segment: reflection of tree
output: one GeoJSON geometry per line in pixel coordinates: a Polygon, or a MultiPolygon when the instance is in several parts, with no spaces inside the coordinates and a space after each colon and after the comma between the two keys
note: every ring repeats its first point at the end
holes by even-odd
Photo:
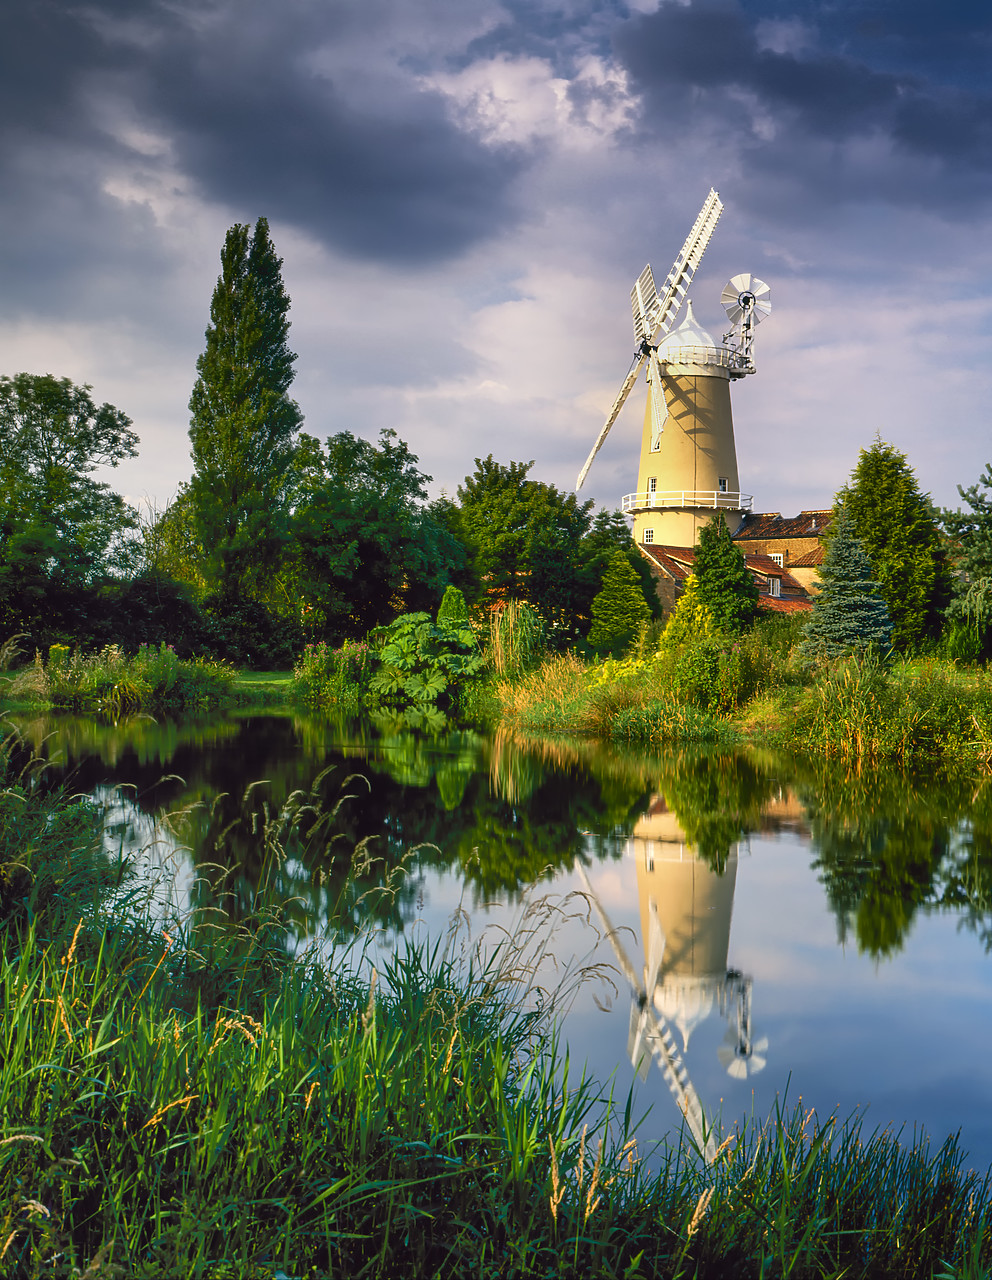
{"type": "Polygon", "coordinates": [[[754,758],[740,753],[724,754],[680,751],[668,757],[660,773],[658,786],[685,833],[687,843],[719,873],[723,872],[730,849],[748,832],[760,826],[762,812],[781,782],[754,758]]]}
{"type": "Polygon", "coordinates": [[[890,955],[902,946],[918,909],[954,908],[963,912],[965,922],[989,943],[992,893],[992,826],[989,821],[988,782],[975,795],[975,780],[962,773],[925,778],[882,769],[855,771],[806,763],[798,787],[810,819],[816,866],[837,920],[842,942],[852,931],[860,950],[876,956],[890,955]]]}

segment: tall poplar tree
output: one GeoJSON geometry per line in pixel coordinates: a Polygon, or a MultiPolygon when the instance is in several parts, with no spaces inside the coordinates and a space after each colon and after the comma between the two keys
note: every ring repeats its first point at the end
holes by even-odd
{"type": "Polygon", "coordinates": [[[835,508],[844,507],[851,521],[852,529],[868,558],[892,622],[892,645],[899,650],[911,649],[926,637],[939,634],[942,613],[950,597],[950,577],[937,526],[937,514],[928,495],[921,493],[914,473],[903,453],[877,437],[869,450],[862,450],[849,482],[836,495],[835,508]]]}
{"type": "Polygon", "coordinates": [[[213,295],[205,349],[197,362],[198,378],[189,400],[194,475],[188,489],[197,532],[207,558],[207,579],[215,585],[222,600],[251,598],[257,593],[263,573],[273,564],[285,539],[287,483],[294,450],[294,438],[303,416],[289,394],[296,355],[287,347],[289,298],[281,277],[282,260],[274,252],[266,218],[259,218],[253,231],[241,223],[229,229],[221,255],[222,270],[213,295]]]}

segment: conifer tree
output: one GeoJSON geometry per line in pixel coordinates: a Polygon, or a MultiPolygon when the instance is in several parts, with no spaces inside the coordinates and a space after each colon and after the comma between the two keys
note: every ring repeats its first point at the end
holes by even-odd
{"type": "Polygon", "coordinates": [[[694,568],[700,600],[709,610],[719,628],[726,631],[741,631],[753,622],[758,610],[758,589],[740,548],[733,543],[728,527],[721,516],[716,516],[709,524],[701,529],[695,553],[694,568]]]}
{"type": "Polygon", "coordinates": [[[196,528],[208,559],[208,578],[216,584],[222,597],[252,595],[263,571],[273,563],[282,542],[287,478],[293,455],[294,437],[303,417],[289,394],[296,355],[287,347],[289,298],[280,275],[282,262],[273,249],[266,219],[260,217],[251,235],[249,226],[238,223],[228,231],[221,256],[222,269],[212,299],[205,349],[197,362],[198,378],[189,401],[194,475],[189,487],[196,528]]]}
{"type": "Polygon", "coordinates": [[[887,653],[891,643],[892,628],[887,606],[878,583],[874,580],[872,567],[861,546],[845,508],[841,508],[835,518],[833,532],[819,574],[822,586],[814,601],[803,639],[803,651],[810,656],[822,655],[831,658],[851,653],[860,653],[872,647],[887,653]]]}
{"type": "Polygon", "coordinates": [[[669,618],[661,638],[661,645],[666,649],[675,650],[687,644],[712,638],[716,630],[714,618],[708,606],[703,603],[700,597],[698,580],[694,574],[687,578],[684,590],[669,618]]]}
{"type": "Polygon", "coordinates": [[[869,561],[892,622],[892,644],[899,650],[911,649],[927,636],[939,634],[942,613],[950,597],[950,577],[937,526],[936,513],[928,495],[921,494],[914,474],[904,454],[877,437],[869,450],[862,450],[849,482],[836,494],[835,507],[845,507],[852,525],[852,529],[869,561]]]}
{"type": "Polygon", "coordinates": [[[588,637],[589,643],[599,650],[616,652],[629,645],[642,627],[651,620],[651,611],[644,597],[638,576],[624,553],[617,551],[604,575],[602,589],[592,601],[591,610],[593,620],[588,637]]]}

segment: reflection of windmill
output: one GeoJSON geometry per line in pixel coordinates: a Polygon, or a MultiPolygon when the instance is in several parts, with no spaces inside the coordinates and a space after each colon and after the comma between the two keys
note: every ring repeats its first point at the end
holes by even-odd
{"type": "Polygon", "coordinates": [[[753,1041],[751,1029],[751,978],[726,965],[737,867],[737,850],[731,849],[725,871],[718,874],[686,844],[684,833],[660,796],[635,825],[628,847],[635,860],[646,962],[642,975],[636,970],[581,867],[580,873],[591,901],[602,922],[633,996],[627,1052],[642,1078],[646,1078],[652,1056],[658,1064],[703,1154],[713,1158],[716,1138],[706,1132],[702,1107],[682,1060],[693,1030],[716,1009],[727,1019],[727,1032],[717,1055],[732,1077],[740,1080],[764,1068],[767,1039],[753,1041]],[[672,1027],[681,1034],[681,1051],[672,1027]]]}
{"type": "Polygon", "coordinates": [[[643,368],[647,366],[648,396],[644,421],[637,491],[622,498],[623,509],[634,515],[634,541],[683,546],[694,546],[697,531],[717,510],[738,517],[751,507],[751,497],[740,493],[728,382],[754,372],[752,352],[755,325],[771,311],[768,285],[747,274],[734,276],[720,296],[733,326],[719,344],[698,324],[687,301],[685,321],[676,329],[672,328],[723,208],[716,191],[711,190],[659,294],[649,265],[644,268],[631,293],[634,329],[639,351],[575,484],[579,489],[643,368]]]}

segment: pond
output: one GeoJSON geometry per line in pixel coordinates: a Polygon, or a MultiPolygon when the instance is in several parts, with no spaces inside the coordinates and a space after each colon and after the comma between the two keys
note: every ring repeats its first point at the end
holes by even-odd
{"type": "Polygon", "coordinates": [[[522,741],[469,728],[426,736],[386,722],[324,721],[282,713],[239,713],[177,723],[140,719],[116,728],[81,720],[18,720],[25,738],[73,788],[107,804],[107,843],[135,857],[146,880],[165,885],[179,909],[222,902],[235,916],[248,910],[260,878],[287,902],[285,945],[297,947],[325,923],[333,903],[355,922],[372,913],[380,951],[402,945],[405,937],[455,938],[457,946],[503,927],[545,949],[541,981],[564,984],[571,994],[562,1025],[571,1056],[622,1100],[633,1086],[641,1136],[648,1141],[678,1131],[682,1112],[693,1129],[767,1115],[781,1098],[845,1117],[861,1108],[867,1128],[926,1129],[934,1146],[958,1130],[971,1167],[992,1165],[992,781],[986,774],[913,777],[891,771],[844,772],[767,753],[672,752],[650,755],[595,744],[522,741]],[[306,840],[278,818],[287,807],[320,807],[325,819],[306,840]]]}

